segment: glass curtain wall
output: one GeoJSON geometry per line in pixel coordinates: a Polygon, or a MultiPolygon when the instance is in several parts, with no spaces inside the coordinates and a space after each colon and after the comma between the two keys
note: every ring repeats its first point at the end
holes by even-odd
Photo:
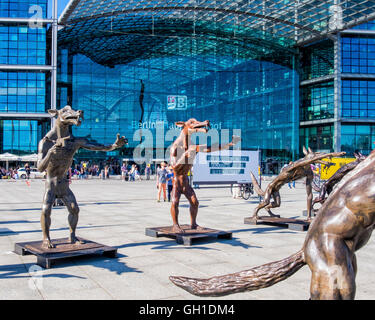
{"type": "MultiPolygon", "coordinates": [[[[46,113],[46,75],[42,72],[27,72],[20,70],[16,72],[0,72],[0,152],[9,152],[17,154],[33,153],[37,152],[37,143],[48,126],[40,121],[32,120],[17,120],[17,113],[21,113],[23,119],[27,113],[46,113]],[[8,113],[12,113],[12,118],[7,118],[8,113]]],[[[0,27],[0,64],[19,65],[46,65],[46,26],[12,23],[2,23],[0,27]]],[[[0,0],[0,17],[21,18],[29,18],[37,15],[41,18],[47,18],[47,0],[0,0]]]]}
{"type": "MultiPolygon", "coordinates": [[[[73,133],[77,136],[87,136],[99,142],[112,143],[118,131],[129,139],[128,157],[139,143],[138,134],[134,134],[140,127],[144,131],[148,130],[152,133],[154,150],[165,149],[170,145],[178,131],[173,130],[175,121],[185,121],[193,117],[199,120],[210,120],[213,129],[217,129],[220,135],[223,129],[227,129],[229,136],[240,133],[242,137],[242,149],[262,149],[263,160],[272,157],[284,162],[295,158],[298,141],[298,93],[295,89],[299,79],[293,67],[293,56],[287,56],[280,64],[275,61],[265,61],[237,58],[230,55],[215,54],[214,50],[207,50],[204,55],[187,54],[185,49],[181,54],[175,52],[147,59],[136,59],[126,64],[116,65],[112,68],[99,65],[81,54],[77,54],[65,59],[67,66],[62,63],[59,84],[60,108],[68,101],[76,109],[84,110],[85,119],[80,127],[73,127],[73,133]],[[165,138],[165,145],[160,145],[160,139],[155,136],[162,131],[165,138]],[[143,95],[142,105],[140,100],[143,95]]],[[[88,153],[81,151],[81,158],[104,157],[99,153],[88,153]]],[[[106,155],[121,155],[118,150],[106,155]]],[[[187,41],[181,38],[180,44],[187,41]]]]}

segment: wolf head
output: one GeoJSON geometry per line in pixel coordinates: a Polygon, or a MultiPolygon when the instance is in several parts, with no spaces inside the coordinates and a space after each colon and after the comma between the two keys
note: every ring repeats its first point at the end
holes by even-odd
{"type": "Polygon", "coordinates": [[[53,109],[49,109],[48,112],[51,115],[57,118],[57,124],[61,124],[66,126],[70,126],[74,125],[79,126],[81,125],[81,121],[83,118],[83,111],[81,110],[74,111],[76,110],[74,110],[69,106],[68,105],[63,108],[59,110],[53,109]]]}
{"type": "Polygon", "coordinates": [[[176,126],[182,128],[182,132],[189,136],[193,134],[193,133],[200,132],[207,133],[209,128],[210,128],[210,124],[209,120],[204,120],[206,121],[201,122],[193,118],[191,118],[185,122],[181,121],[175,123],[176,126]]]}
{"type": "MultiPolygon", "coordinates": [[[[306,149],[304,145],[303,147],[303,152],[305,156],[303,159],[306,160],[317,158],[319,158],[321,156],[325,155],[325,157],[330,159],[331,158],[335,156],[338,157],[346,154],[345,153],[345,152],[324,153],[322,152],[313,152],[311,149],[311,148],[306,149]]],[[[317,159],[314,163],[318,163],[324,165],[329,165],[330,163],[321,159],[317,159]]]]}

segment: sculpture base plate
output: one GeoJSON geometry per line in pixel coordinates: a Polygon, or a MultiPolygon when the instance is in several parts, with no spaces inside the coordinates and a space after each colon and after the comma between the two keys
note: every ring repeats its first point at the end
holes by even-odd
{"type": "MultiPolygon", "coordinates": [[[[317,212],[318,212],[318,209],[313,209],[312,212],[312,217],[315,217],[317,212]]],[[[302,215],[307,217],[307,210],[303,210],[302,215]]]]}
{"type": "Polygon", "coordinates": [[[244,223],[247,224],[259,225],[258,224],[270,225],[287,228],[292,230],[301,231],[307,231],[309,227],[310,223],[309,221],[302,220],[290,218],[268,217],[266,216],[259,216],[257,220],[252,217],[247,217],[244,219],[244,223]]]}
{"type": "Polygon", "coordinates": [[[180,225],[180,227],[186,232],[182,233],[176,233],[172,231],[172,226],[150,228],[146,228],[145,233],[147,236],[156,237],[166,237],[170,238],[175,239],[177,243],[189,246],[195,241],[201,240],[205,240],[209,238],[226,239],[232,239],[232,232],[222,231],[208,228],[200,227],[201,230],[191,229],[190,225],[180,225]]]}
{"type": "Polygon", "coordinates": [[[47,248],[42,245],[44,241],[37,241],[16,243],[14,252],[20,255],[27,255],[32,254],[37,257],[37,264],[42,267],[48,269],[58,260],[72,258],[80,256],[87,256],[100,254],[104,256],[114,258],[117,254],[117,248],[107,246],[88,240],[81,238],[77,238],[84,243],[70,244],[68,238],[54,239],[52,242],[56,248],[47,248]]]}

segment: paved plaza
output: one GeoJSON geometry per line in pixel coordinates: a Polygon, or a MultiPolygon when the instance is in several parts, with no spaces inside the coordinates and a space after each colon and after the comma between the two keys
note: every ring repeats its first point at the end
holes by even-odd
{"type": "MultiPolygon", "coordinates": [[[[44,188],[44,180],[32,180],[29,187],[25,181],[0,181],[0,299],[200,299],[173,285],[168,278],[171,274],[203,278],[235,272],[284,258],[298,251],[303,244],[306,233],[264,225],[244,225],[243,218],[250,216],[258,201],[256,197],[245,200],[232,198],[229,189],[200,188],[196,192],[200,203],[198,223],[203,226],[233,232],[233,239],[200,242],[189,247],[181,245],[168,238],[153,238],[145,235],[145,228],[171,225],[170,202],[156,202],[156,181],[123,182],[117,179],[95,180],[74,180],[71,185],[81,209],[77,235],[90,240],[118,248],[118,258],[107,258],[99,256],[78,258],[59,262],[50,269],[41,269],[35,265],[36,257],[31,255],[21,256],[13,253],[15,242],[42,240],[40,221],[41,204],[44,188]]],[[[267,299],[308,299],[311,272],[306,265],[290,278],[271,287],[255,291],[235,294],[213,299],[246,299],[250,300],[267,299]]],[[[357,253],[358,266],[356,299],[375,299],[375,279],[374,275],[375,247],[374,241],[370,240],[368,244],[357,253]]],[[[295,190],[284,186],[281,190],[282,206],[273,211],[285,217],[302,217],[302,211],[307,207],[304,182],[298,182],[295,190]]],[[[67,211],[65,207],[55,207],[52,212],[51,239],[68,237],[67,211]]],[[[180,223],[189,223],[189,204],[184,198],[180,204],[180,223]]]]}

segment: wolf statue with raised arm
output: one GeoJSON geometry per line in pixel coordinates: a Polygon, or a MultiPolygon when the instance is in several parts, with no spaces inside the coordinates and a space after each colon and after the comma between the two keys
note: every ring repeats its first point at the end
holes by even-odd
{"type": "Polygon", "coordinates": [[[183,193],[190,203],[191,229],[201,229],[198,225],[196,221],[199,203],[193,188],[189,185],[188,173],[192,168],[196,154],[199,152],[203,152],[207,153],[222,150],[228,149],[240,141],[240,137],[236,136],[231,137],[233,141],[223,146],[219,145],[214,145],[210,146],[204,145],[194,145],[191,139],[192,134],[200,132],[207,133],[211,123],[207,120],[200,122],[193,118],[192,118],[185,122],[181,121],[175,123],[177,127],[182,128],[179,136],[173,143],[170,149],[170,159],[174,174],[172,194],[172,199],[171,212],[173,223],[173,231],[176,233],[184,233],[184,230],[180,226],[178,221],[179,205],[180,198],[183,193]]]}
{"type": "Polygon", "coordinates": [[[70,233],[70,244],[81,243],[77,238],[75,233],[78,220],[79,208],[74,195],[69,186],[69,182],[67,178],[67,172],[72,165],[73,157],[78,150],[82,148],[94,151],[111,151],[121,147],[128,142],[126,139],[118,134],[115,142],[111,145],[106,146],[91,142],[85,138],[73,137],[69,130],[72,125],[80,126],[83,115],[83,111],[79,110],[75,111],[69,105],[59,110],[52,109],[48,110],[49,114],[56,117],[54,126],[39,143],[38,150],[38,160],[37,167],[40,172],[46,171],[47,173],[41,218],[41,224],[43,235],[43,246],[47,248],[53,248],[54,246],[50,239],[51,211],[54,202],[56,198],[60,198],[66,206],[69,212],[68,218],[70,233]]]}

